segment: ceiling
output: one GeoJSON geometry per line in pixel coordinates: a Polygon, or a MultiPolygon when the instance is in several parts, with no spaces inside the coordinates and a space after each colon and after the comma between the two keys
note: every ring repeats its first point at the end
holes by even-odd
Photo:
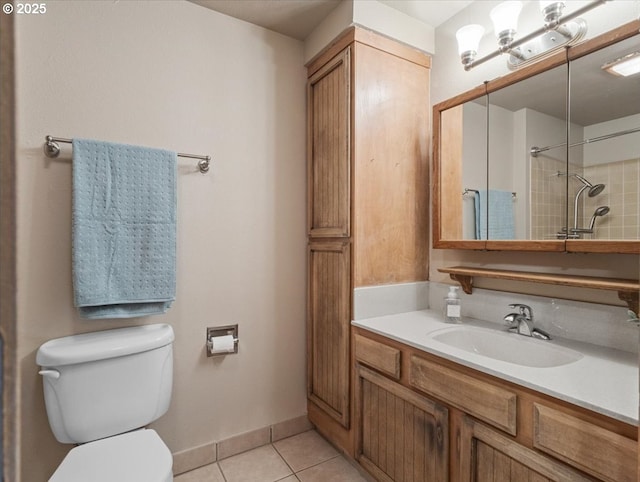
{"type": "MultiPolygon", "coordinates": [[[[189,0],[194,3],[218,12],[228,15],[303,41],[326,17],[333,9],[337,7],[341,0],[189,0]]],[[[382,3],[421,21],[435,28],[471,3],[473,0],[378,0],[382,3]]]]}
{"type": "MultiPolygon", "coordinates": [[[[637,50],[638,46],[636,37],[631,38],[614,44],[571,62],[571,98],[570,115],[572,123],[583,126],[587,126],[610,120],[638,114],[638,96],[634,94],[640,91],[640,76],[620,77],[609,74],[602,70],[602,65],[637,50]]],[[[566,66],[561,66],[531,78],[516,83],[489,94],[489,102],[512,111],[516,111],[527,107],[560,119],[566,119],[566,94],[567,72],[566,66]]]]}

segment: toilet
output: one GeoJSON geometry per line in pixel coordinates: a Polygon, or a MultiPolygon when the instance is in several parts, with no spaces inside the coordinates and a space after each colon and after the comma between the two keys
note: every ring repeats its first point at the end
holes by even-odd
{"type": "Polygon", "coordinates": [[[50,340],[38,349],[36,360],[43,378],[45,404],[50,426],[55,437],[61,443],[78,444],[67,455],[48,481],[53,482],[172,482],[172,454],[156,432],[143,427],[165,414],[170,404],[173,377],[173,350],[174,332],[169,324],[154,324],[88,333],[50,340]]]}

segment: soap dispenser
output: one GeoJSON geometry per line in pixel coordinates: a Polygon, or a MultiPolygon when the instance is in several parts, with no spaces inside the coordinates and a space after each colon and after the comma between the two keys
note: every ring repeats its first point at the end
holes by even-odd
{"type": "Polygon", "coordinates": [[[445,321],[448,323],[461,323],[461,301],[458,294],[458,287],[454,286],[449,287],[449,292],[447,296],[444,300],[444,311],[445,321]]]}

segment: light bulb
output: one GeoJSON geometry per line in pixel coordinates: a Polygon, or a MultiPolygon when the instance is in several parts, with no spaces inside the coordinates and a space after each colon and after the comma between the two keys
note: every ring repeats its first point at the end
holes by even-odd
{"type": "Polygon", "coordinates": [[[513,39],[517,30],[518,17],[522,8],[522,2],[514,0],[509,0],[498,5],[491,10],[490,15],[492,21],[494,25],[494,30],[499,42],[500,46],[507,46],[513,39]]]}
{"type": "Polygon", "coordinates": [[[477,24],[471,24],[461,28],[456,32],[456,36],[458,43],[458,51],[464,65],[472,61],[477,53],[480,41],[484,33],[484,27],[477,24]]]}

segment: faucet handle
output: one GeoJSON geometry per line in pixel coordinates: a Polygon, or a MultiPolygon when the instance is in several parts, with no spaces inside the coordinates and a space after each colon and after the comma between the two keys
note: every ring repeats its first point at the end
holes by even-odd
{"type": "Polygon", "coordinates": [[[519,313],[524,316],[529,320],[533,320],[533,311],[531,307],[527,305],[523,304],[516,303],[507,305],[511,308],[517,308],[519,309],[519,313]]]}
{"type": "Polygon", "coordinates": [[[505,322],[505,324],[509,325],[509,329],[514,329],[517,327],[518,323],[517,318],[519,315],[518,313],[509,313],[502,318],[505,322]]]}

